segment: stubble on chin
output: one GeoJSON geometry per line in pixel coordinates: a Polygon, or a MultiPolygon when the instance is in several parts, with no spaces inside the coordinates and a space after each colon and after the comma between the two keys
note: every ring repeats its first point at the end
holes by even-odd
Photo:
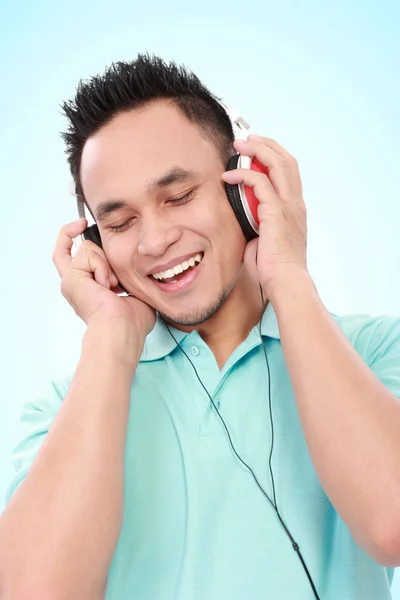
{"type": "Polygon", "coordinates": [[[232,290],[234,286],[234,284],[228,288],[223,290],[217,299],[209,306],[200,308],[196,308],[189,312],[173,316],[165,314],[160,311],[158,311],[163,320],[172,326],[194,327],[202,324],[211,318],[221,307],[232,290]]]}

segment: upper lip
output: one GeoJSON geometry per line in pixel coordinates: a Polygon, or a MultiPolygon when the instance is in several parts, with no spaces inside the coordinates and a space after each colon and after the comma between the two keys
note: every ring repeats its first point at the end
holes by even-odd
{"type": "Polygon", "coordinates": [[[153,268],[149,270],[147,274],[150,275],[164,271],[165,271],[177,265],[190,258],[195,256],[197,254],[201,254],[201,252],[192,252],[194,253],[187,254],[185,255],[174,259],[165,264],[157,265],[153,268]]]}

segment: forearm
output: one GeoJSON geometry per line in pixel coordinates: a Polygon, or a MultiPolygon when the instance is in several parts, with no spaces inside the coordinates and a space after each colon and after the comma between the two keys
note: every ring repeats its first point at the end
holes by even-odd
{"type": "Polygon", "coordinates": [[[51,590],[51,598],[70,600],[103,598],[108,570],[120,532],[123,512],[123,471],[125,442],[132,377],[141,352],[141,344],[130,331],[111,332],[104,326],[86,331],[80,362],[66,397],[26,479],[15,493],[3,515],[0,524],[0,577],[4,591],[13,590],[12,598],[20,598],[16,590],[20,588],[22,598],[26,592],[36,598],[35,590],[44,597],[51,590]],[[125,361],[124,346],[129,359],[125,361]]]}
{"type": "Polygon", "coordinates": [[[276,292],[272,302],[277,316],[283,352],[290,376],[304,434],[316,472],[326,493],[360,545],[379,562],[392,562],[399,536],[398,532],[400,465],[400,404],[371,371],[350,343],[322,303],[311,280],[301,277],[276,292]]]}

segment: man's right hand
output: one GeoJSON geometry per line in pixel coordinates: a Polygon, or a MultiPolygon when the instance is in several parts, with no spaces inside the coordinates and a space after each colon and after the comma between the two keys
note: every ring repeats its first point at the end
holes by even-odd
{"type": "Polygon", "coordinates": [[[118,279],[109,264],[103,250],[91,241],[83,241],[73,259],[71,253],[74,238],[83,233],[87,226],[87,219],[80,219],[62,227],[57,238],[53,256],[53,261],[61,278],[61,292],[80,318],[88,325],[99,320],[103,323],[108,319],[125,319],[135,325],[144,337],[151,331],[155,323],[155,311],[143,302],[131,296],[118,296],[118,279]]]}

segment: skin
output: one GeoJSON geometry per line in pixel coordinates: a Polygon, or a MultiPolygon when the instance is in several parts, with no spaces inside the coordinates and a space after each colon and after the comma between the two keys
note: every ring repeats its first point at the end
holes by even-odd
{"type": "Polygon", "coordinates": [[[138,299],[160,312],[169,322],[182,329],[189,331],[195,326],[216,354],[221,367],[228,355],[247,335],[250,329],[258,322],[262,308],[260,294],[256,279],[243,264],[243,259],[246,243],[240,227],[226,197],[222,175],[225,170],[219,151],[210,140],[170,102],[156,102],[138,110],[119,115],[88,140],[83,151],[81,166],[81,179],[84,193],[92,212],[96,215],[101,203],[116,199],[121,200],[127,205],[97,220],[105,254],[111,267],[124,287],[138,299]],[[188,289],[172,295],[161,291],[147,273],[157,271],[157,266],[179,257],[197,252],[204,252],[200,274],[188,289]],[[149,185],[177,166],[193,173],[192,178],[149,190],[149,185]],[[175,205],[170,202],[189,193],[193,195],[183,204],[175,205]],[[115,233],[111,227],[125,224],[124,229],[115,233]]]}

